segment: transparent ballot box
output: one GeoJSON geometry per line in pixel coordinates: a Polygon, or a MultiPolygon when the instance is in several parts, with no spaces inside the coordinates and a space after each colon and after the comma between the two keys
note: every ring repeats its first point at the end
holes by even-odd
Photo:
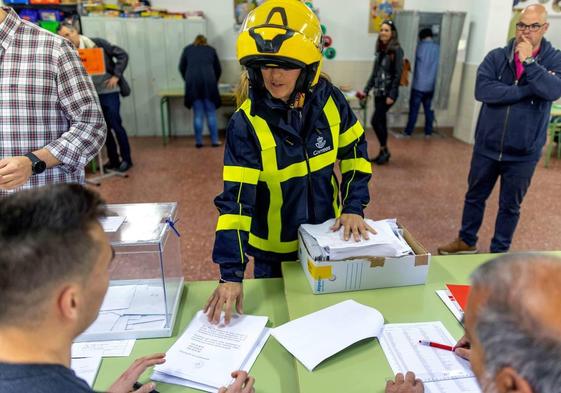
{"type": "Polygon", "coordinates": [[[74,341],[87,341],[163,337],[171,336],[183,288],[183,279],[180,237],[174,225],[177,212],[177,203],[141,203],[139,204],[120,204],[108,205],[109,217],[101,221],[115,252],[115,256],[110,266],[110,283],[98,316],[94,323],[74,341]]]}

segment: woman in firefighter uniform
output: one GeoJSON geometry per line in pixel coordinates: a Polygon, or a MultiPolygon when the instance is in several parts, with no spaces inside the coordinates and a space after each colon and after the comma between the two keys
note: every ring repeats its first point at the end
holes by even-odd
{"type": "Polygon", "coordinates": [[[220,282],[204,308],[211,322],[218,323],[224,305],[228,324],[234,305],[241,314],[243,295],[242,283],[248,255],[254,256],[254,277],[281,277],[281,261],[297,260],[298,239],[296,230],[303,223],[318,224],[335,217],[334,231],[344,226],[344,238],[353,241],[368,237],[368,231],[374,232],[363,220],[363,210],[369,202],[368,182],[371,176],[371,165],[368,160],[364,130],[354,115],[343,94],[326,79],[321,77],[322,39],[320,23],[314,13],[300,0],[267,0],[247,16],[237,41],[237,58],[247,70],[249,78],[247,97],[232,117],[228,126],[223,169],[224,191],[214,200],[219,212],[212,260],[220,266],[220,282]],[[341,183],[335,175],[335,163],[340,160],[341,183]]]}

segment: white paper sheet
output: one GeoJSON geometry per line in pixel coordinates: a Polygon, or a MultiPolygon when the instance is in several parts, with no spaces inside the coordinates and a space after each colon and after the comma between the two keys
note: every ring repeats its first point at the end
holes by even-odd
{"type": "Polygon", "coordinates": [[[112,312],[101,312],[97,318],[83,334],[90,333],[100,333],[111,331],[119,319],[120,315],[116,313],[112,312]]]}
{"type": "Polygon", "coordinates": [[[127,310],[123,310],[123,315],[142,315],[163,314],[166,312],[163,286],[153,285],[137,285],[132,301],[127,310]]]}
{"type": "MultiPolygon", "coordinates": [[[[219,392],[217,388],[210,386],[175,377],[156,371],[155,371],[151,378],[152,380],[167,383],[180,385],[213,393],[219,392]]],[[[271,328],[265,328],[253,351],[244,363],[239,369],[250,372],[251,368],[252,367],[267,341],[271,333],[271,328]]]]}
{"type": "Polygon", "coordinates": [[[360,256],[382,256],[389,257],[406,255],[412,251],[409,245],[399,236],[395,234],[392,228],[392,223],[395,224],[395,220],[386,220],[374,221],[366,218],[366,223],[376,230],[376,234],[369,233],[369,240],[361,239],[358,243],[352,238],[347,241],[343,239],[344,227],[334,233],[330,228],[336,220],[332,219],[320,224],[315,225],[307,224],[302,224],[301,229],[309,234],[317,243],[320,247],[324,249],[331,260],[337,260],[360,256]]]}
{"type": "Polygon", "coordinates": [[[118,216],[107,216],[109,217],[100,218],[99,220],[103,228],[104,232],[117,232],[126,219],[126,217],[118,216]]]}
{"type": "Polygon", "coordinates": [[[384,321],[382,314],[374,308],[363,305],[353,300],[348,300],[291,321],[272,330],[272,335],[311,372],[319,363],[355,343],[364,339],[378,336],[381,332],[384,321]]]}
{"type": "Polygon", "coordinates": [[[463,318],[464,313],[460,305],[455,299],[449,290],[436,290],[436,293],[438,296],[444,303],[452,313],[456,319],[461,323],[463,318]]]}
{"type": "Polygon", "coordinates": [[[469,391],[476,392],[480,391],[472,389],[478,387],[470,367],[469,362],[457,356],[454,352],[426,346],[420,344],[418,340],[427,340],[449,345],[454,345],[456,342],[440,321],[431,322],[400,324],[389,324],[385,325],[379,340],[386,357],[394,373],[412,371],[424,382],[440,382],[429,386],[435,392],[444,392],[448,393],[463,392],[463,388],[458,390],[454,388],[464,385],[469,391]],[[448,390],[438,390],[445,384],[448,390]],[[462,379],[462,382],[452,382],[462,379]],[[451,382],[440,383],[442,381],[449,381],[451,382]]]}
{"type": "Polygon", "coordinates": [[[101,306],[100,311],[110,311],[121,310],[129,308],[134,297],[137,286],[135,285],[114,285],[109,287],[101,306]]]}
{"type": "Polygon", "coordinates": [[[105,341],[87,342],[73,343],[71,350],[72,358],[101,357],[128,357],[133,349],[136,340],[134,338],[129,340],[121,340],[105,341]]]}
{"type": "Polygon", "coordinates": [[[166,352],[166,363],[155,366],[155,371],[199,383],[205,385],[218,388],[227,384],[231,381],[230,373],[240,368],[254,349],[263,332],[268,319],[267,317],[246,315],[235,315],[229,325],[211,325],[203,311],[199,311],[193,319],[185,331],[172,347],[166,352]]]}
{"type": "Polygon", "coordinates": [[[101,357],[91,357],[89,358],[76,358],[71,359],[71,369],[73,369],[78,377],[86,381],[91,388],[94,383],[96,377],[101,363],[101,357]]]}

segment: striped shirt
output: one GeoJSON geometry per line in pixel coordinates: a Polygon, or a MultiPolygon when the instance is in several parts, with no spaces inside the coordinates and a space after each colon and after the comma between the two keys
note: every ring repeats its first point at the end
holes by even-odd
{"type": "MultiPolygon", "coordinates": [[[[81,62],[75,49],[70,42],[26,21],[21,20],[15,12],[8,8],[3,8],[8,14],[0,24],[0,159],[23,155],[45,147],[61,164],[46,170],[42,174],[34,175],[19,189],[35,187],[53,183],[85,183],[84,167],[99,151],[103,145],[106,134],[106,127],[95,89],[81,62]]],[[[0,196],[7,195],[10,191],[0,190],[0,196]]]]}

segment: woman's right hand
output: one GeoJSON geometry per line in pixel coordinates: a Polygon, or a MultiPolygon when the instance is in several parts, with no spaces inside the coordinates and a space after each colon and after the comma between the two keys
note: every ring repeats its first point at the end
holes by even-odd
{"type": "Polygon", "coordinates": [[[207,315],[210,323],[217,324],[220,322],[220,318],[223,307],[226,305],[225,314],[225,325],[229,324],[232,316],[232,311],[234,304],[238,313],[243,315],[243,284],[235,282],[228,282],[224,283],[220,283],[208,300],[204,308],[204,311],[207,315]]]}

